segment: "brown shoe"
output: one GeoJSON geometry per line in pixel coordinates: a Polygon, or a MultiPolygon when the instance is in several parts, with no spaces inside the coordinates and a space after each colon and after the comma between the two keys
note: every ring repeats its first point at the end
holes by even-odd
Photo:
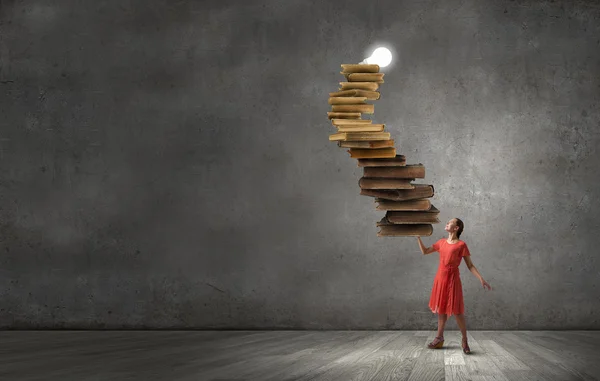
{"type": "Polygon", "coordinates": [[[471,351],[468,345],[466,337],[463,337],[462,341],[462,345],[463,351],[465,354],[470,354],[471,352],[471,351]]]}
{"type": "Polygon", "coordinates": [[[443,336],[437,336],[432,342],[428,344],[428,348],[433,349],[438,349],[443,347],[444,340],[443,336]]]}

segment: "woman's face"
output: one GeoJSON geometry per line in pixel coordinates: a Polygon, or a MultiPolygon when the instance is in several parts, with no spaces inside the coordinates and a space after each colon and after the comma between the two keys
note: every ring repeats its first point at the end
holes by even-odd
{"type": "Polygon", "coordinates": [[[452,231],[456,229],[454,228],[458,225],[456,225],[456,220],[454,219],[452,219],[448,221],[445,228],[445,231],[449,232],[453,232],[452,231]]]}

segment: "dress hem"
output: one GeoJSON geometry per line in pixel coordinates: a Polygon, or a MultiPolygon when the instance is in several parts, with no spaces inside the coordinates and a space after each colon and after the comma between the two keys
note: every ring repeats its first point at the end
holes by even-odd
{"type": "Polygon", "coordinates": [[[431,312],[435,314],[444,314],[450,316],[455,315],[464,314],[464,310],[462,313],[446,312],[448,313],[440,313],[438,309],[434,310],[435,309],[430,308],[431,312]]]}

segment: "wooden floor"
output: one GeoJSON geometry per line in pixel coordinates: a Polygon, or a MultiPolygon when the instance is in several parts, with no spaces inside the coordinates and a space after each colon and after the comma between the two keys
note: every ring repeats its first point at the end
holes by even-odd
{"type": "Polygon", "coordinates": [[[460,331],[446,331],[444,349],[430,350],[425,345],[435,337],[434,331],[65,331],[0,331],[0,380],[112,380],[262,380],[276,381],[297,380],[499,380],[600,380],[600,331],[468,331],[472,355],[464,355],[460,346],[460,331]]]}

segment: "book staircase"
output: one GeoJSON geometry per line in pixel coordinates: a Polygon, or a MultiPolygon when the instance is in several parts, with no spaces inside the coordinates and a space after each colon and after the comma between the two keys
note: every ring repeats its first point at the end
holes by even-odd
{"type": "Polygon", "coordinates": [[[377,236],[430,236],[433,232],[432,224],[440,222],[438,218],[439,211],[428,199],[434,196],[434,185],[412,183],[418,178],[425,179],[425,167],[421,164],[406,164],[406,156],[396,154],[396,149],[389,133],[384,131],[385,124],[375,124],[369,119],[362,119],[361,114],[374,114],[374,104],[368,104],[366,100],[375,100],[380,99],[379,84],[383,83],[383,73],[379,73],[379,64],[341,64],[343,74],[347,82],[340,82],[339,91],[329,93],[329,103],[333,110],[327,114],[329,119],[338,131],[328,137],[330,141],[337,141],[339,147],[346,148],[351,157],[358,159],[358,166],[363,168],[363,177],[359,179],[360,195],[373,197],[377,204],[376,209],[386,211],[385,216],[376,224],[380,229],[377,236]]]}

